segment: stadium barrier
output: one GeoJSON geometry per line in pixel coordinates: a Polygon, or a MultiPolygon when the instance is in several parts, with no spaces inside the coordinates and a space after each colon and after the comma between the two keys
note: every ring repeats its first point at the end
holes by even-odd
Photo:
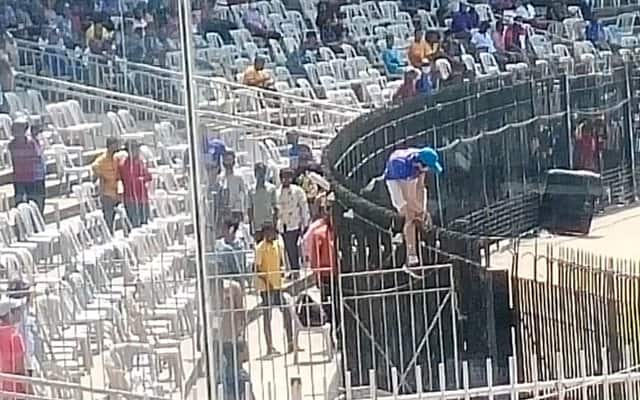
{"type": "MultiPolygon", "coordinates": [[[[492,357],[495,382],[507,383],[509,379],[509,358],[522,351],[522,345],[536,337],[524,337],[521,330],[512,331],[524,316],[512,307],[508,270],[496,270],[490,259],[493,245],[515,240],[539,227],[538,209],[545,171],[554,168],[570,168],[578,166],[576,135],[585,121],[595,123],[602,146],[598,167],[606,192],[598,202],[604,207],[633,203],[638,197],[638,159],[640,148],[636,139],[640,116],[636,94],[639,87],[638,68],[629,62],[605,73],[571,76],[566,74],[532,77],[529,81],[505,80],[492,87],[483,82],[465,82],[461,85],[445,88],[434,96],[415,98],[401,105],[359,117],[342,130],[323,153],[323,167],[335,190],[336,202],[334,213],[337,226],[349,226],[337,232],[341,261],[341,286],[350,285],[343,276],[381,270],[391,274],[387,284],[372,286],[386,292],[425,281],[426,272],[410,278],[405,271],[392,273],[404,263],[402,244],[394,237],[402,228],[401,218],[392,210],[385,185],[380,183],[364,190],[365,186],[382,174],[387,157],[395,148],[431,146],[439,150],[445,169],[444,175],[428,178],[428,205],[436,226],[422,232],[422,265],[451,264],[455,272],[452,284],[442,278],[430,284],[437,287],[451,285],[456,288],[455,324],[439,324],[439,316],[428,316],[428,322],[439,326],[436,339],[418,332],[419,340],[407,343],[393,338],[412,337],[412,315],[422,312],[408,294],[401,303],[403,312],[395,316],[374,303],[366,277],[350,294],[361,312],[350,312],[344,303],[345,348],[385,348],[389,368],[385,368],[374,356],[345,354],[345,362],[349,370],[359,371],[349,376],[355,386],[368,386],[373,378],[361,371],[376,370],[375,383],[379,389],[393,390],[393,368],[403,376],[414,375],[415,359],[422,360],[423,388],[437,391],[438,374],[445,373],[446,389],[459,388],[460,359],[468,363],[471,387],[486,384],[485,360],[492,357]],[[389,333],[375,327],[381,324],[400,328],[389,333]],[[440,352],[427,352],[427,341],[440,352]]],[[[621,366],[619,354],[614,348],[609,364],[613,370],[621,366]]],[[[414,382],[399,388],[400,393],[415,393],[417,386],[414,382]]],[[[555,338],[546,338],[539,351],[549,351],[555,338]]],[[[566,351],[586,350],[576,341],[566,351]]],[[[567,282],[571,290],[576,291],[575,282],[567,282]]],[[[429,301],[432,308],[444,300],[429,301]]],[[[539,377],[556,376],[554,370],[539,377]]],[[[617,348],[623,350],[628,343],[621,343],[617,348]]],[[[545,365],[541,368],[554,369],[556,365],[545,365]]]]}

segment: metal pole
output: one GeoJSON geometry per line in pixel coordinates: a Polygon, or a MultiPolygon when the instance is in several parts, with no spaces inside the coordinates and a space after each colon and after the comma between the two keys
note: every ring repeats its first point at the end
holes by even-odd
{"type": "MultiPolygon", "coordinates": [[[[121,20],[121,24],[120,28],[121,32],[121,40],[122,56],[124,61],[123,64],[123,72],[124,80],[123,84],[124,92],[128,94],[128,83],[127,66],[126,47],[126,43],[125,20],[124,13],[123,0],[119,0],[118,3],[119,11],[121,20]]],[[[116,78],[116,85],[117,83],[117,76],[116,78]]]]}
{"type": "Polygon", "coordinates": [[[569,73],[565,73],[565,92],[567,129],[568,151],[569,158],[568,163],[569,169],[573,169],[573,140],[571,116],[570,90],[569,73]]]}
{"type": "Polygon", "coordinates": [[[198,127],[193,80],[193,63],[194,59],[192,43],[191,22],[191,5],[189,0],[179,0],[178,5],[178,12],[183,65],[183,77],[185,104],[185,125],[187,133],[190,156],[191,161],[189,166],[192,179],[190,180],[193,224],[196,241],[196,259],[199,265],[195,265],[198,283],[199,319],[204,330],[202,341],[206,363],[207,386],[208,398],[216,400],[215,385],[215,373],[213,351],[213,346],[210,342],[208,328],[212,326],[209,322],[209,316],[207,310],[207,299],[211,298],[204,270],[206,263],[205,225],[206,219],[200,204],[205,204],[204,197],[200,193],[202,179],[200,166],[203,165],[203,154],[196,130],[198,127]]]}
{"type": "Polygon", "coordinates": [[[636,179],[635,143],[634,126],[632,110],[632,95],[630,79],[630,66],[627,61],[625,64],[625,71],[627,106],[627,114],[629,129],[630,155],[632,183],[632,189],[634,196],[634,202],[638,197],[638,187],[636,179]]]}

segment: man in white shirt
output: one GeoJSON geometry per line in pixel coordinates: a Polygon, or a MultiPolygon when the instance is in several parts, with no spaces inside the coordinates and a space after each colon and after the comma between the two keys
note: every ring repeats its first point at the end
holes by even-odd
{"type": "Polygon", "coordinates": [[[480,25],[478,31],[474,33],[472,37],[471,42],[479,52],[487,52],[491,54],[495,54],[496,50],[491,33],[489,32],[490,24],[488,21],[483,21],[480,25]]]}
{"type": "Polygon", "coordinates": [[[281,186],[278,191],[278,215],[280,219],[281,230],[290,267],[292,271],[296,271],[300,269],[300,255],[298,243],[302,234],[308,226],[310,217],[308,204],[304,190],[300,187],[292,183],[294,178],[294,171],[289,168],[285,168],[280,171],[281,186]]]}

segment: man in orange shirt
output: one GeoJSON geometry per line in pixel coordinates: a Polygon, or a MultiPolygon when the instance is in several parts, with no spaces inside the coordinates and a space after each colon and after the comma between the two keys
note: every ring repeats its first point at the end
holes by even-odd
{"type": "Polygon", "coordinates": [[[409,46],[407,55],[411,65],[416,68],[420,68],[430,49],[426,42],[424,38],[424,32],[420,27],[415,30],[414,42],[409,46]]]}

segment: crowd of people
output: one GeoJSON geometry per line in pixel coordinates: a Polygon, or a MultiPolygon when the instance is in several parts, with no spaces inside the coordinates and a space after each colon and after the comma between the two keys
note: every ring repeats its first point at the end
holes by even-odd
{"type": "MultiPolygon", "coordinates": [[[[539,56],[529,42],[527,25],[537,29],[545,29],[550,23],[559,22],[572,16],[566,0],[548,2],[546,16],[538,15],[534,6],[527,0],[492,2],[493,10],[498,19],[493,25],[490,21],[482,21],[475,8],[468,4],[456,2],[453,10],[444,3],[437,13],[441,24],[445,25],[445,19],[451,19],[450,28],[444,31],[425,31],[417,20],[414,39],[407,50],[407,62],[403,62],[399,56],[392,36],[387,37],[386,46],[382,53],[385,71],[389,77],[404,77],[403,83],[394,96],[395,102],[414,97],[419,94],[430,94],[442,84],[459,81],[459,79],[471,76],[476,72],[467,67],[462,58],[463,54],[471,55],[476,63],[480,63],[480,53],[490,53],[502,69],[509,63],[531,63],[539,56]],[[451,68],[451,72],[445,76],[434,66],[437,59],[446,59],[451,68]]],[[[611,39],[601,22],[593,15],[590,2],[585,1],[577,3],[586,21],[584,32],[577,32],[597,48],[607,50],[612,48],[611,39]]]]}
{"type": "Polygon", "coordinates": [[[335,242],[331,214],[331,196],[323,186],[321,178],[313,178],[319,169],[308,146],[300,143],[296,134],[289,133],[287,150],[289,167],[275,170],[260,162],[255,163],[253,170],[254,185],[250,187],[236,169],[236,153],[217,139],[206,139],[207,186],[212,207],[206,218],[214,224],[209,233],[214,239],[207,275],[221,277],[212,283],[214,289],[221,295],[219,299],[226,311],[237,310],[223,313],[221,342],[226,366],[222,371],[220,379],[228,392],[241,391],[240,396],[244,395],[244,384],[250,378],[241,365],[246,359],[246,327],[244,319],[245,295],[251,286],[259,296],[263,319],[263,329],[267,357],[278,357],[282,351],[289,353],[300,351],[294,333],[295,319],[322,324],[329,321],[337,292],[335,288],[336,256],[335,242]],[[300,278],[305,265],[315,272],[322,303],[315,318],[307,319],[308,309],[297,313],[296,300],[290,297],[285,290],[287,282],[300,278]],[[272,327],[272,312],[278,309],[282,314],[282,338],[273,338],[272,327]],[[247,255],[254,252],[253,270],[248,269],[247,255]],[[282,350],[277,347],[281,339],[286,344],[282,350]]]}

